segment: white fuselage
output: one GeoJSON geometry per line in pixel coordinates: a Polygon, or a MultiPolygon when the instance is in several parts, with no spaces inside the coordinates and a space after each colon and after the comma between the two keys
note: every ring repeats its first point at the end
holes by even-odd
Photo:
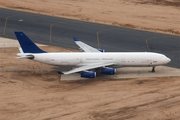
{"type": "Polygon", "coordinates": [[[101,63],[115,63],[117,64],[116,67],[126,67],[133,66],[131,67],[142,66],[156,66],[166,64],[171,61],[170,60],[170,59],[165,56],[165,55],[157,53],[147,52],[110,52],[100,53],[96,53],[90,52],[92,53],[78,52],[67,52],[65,53],[50,53],[32,54],[34,57],[35,62],[36,61],[41,62],[48,64],[62,66],[72,65],[73,66],[80,66],[92,64],[101,63]]]}

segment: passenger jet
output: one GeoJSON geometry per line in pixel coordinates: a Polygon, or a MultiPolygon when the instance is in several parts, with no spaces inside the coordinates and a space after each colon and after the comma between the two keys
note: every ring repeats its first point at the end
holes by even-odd
{"type": "Polygon", "coordinates": [[[163,65],[168,63],[171,61],[169,58],[162,54],[150,52],[105,52],[102,50],[97,49],[90,46],[74,38],[75,43],[85,52],[66,52],[50,53],[42,50],[37,46],[22,32],[15,32],[15,34],[19,42],[21,47],[19,49],[21,53],[16,54],[20,57],[16,57],[19,58],[25,58],[52,65],[61,66],[74,66],[75,68],[66,72],[62,73],[63,72],[57,72],[60,74],[64,74],[66,75],[74,73],[80,73],[81,77],[90,78],[94,78],[96,77],[96,73],[98,70],[102,74],[110,75],[114,75],[116,71],[116,68],[123,67],[152,67],[152,72],[155,72],[155,66],[163,65]]]}

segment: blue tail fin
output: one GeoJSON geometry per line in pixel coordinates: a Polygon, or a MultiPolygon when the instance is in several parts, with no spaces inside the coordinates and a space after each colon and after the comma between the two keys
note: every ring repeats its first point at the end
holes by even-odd
{"type": "Polygon", "coordinates": [[[22,49],[24,53],[48,53],[42,50],[31,41],[23,32],[14,32],[17,38],[22,49]]]}

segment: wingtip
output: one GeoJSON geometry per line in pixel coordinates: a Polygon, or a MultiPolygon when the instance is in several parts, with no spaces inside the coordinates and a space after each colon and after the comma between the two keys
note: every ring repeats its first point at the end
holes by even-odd
{"type": "Polygon", "coordinates": [[[74,36],[73,38],[75,42],[78,41],[80,40],[77,40],[74,36]]]}
{"type": "Polygon", "coordinates": [[[59,75],[60,74],[65,74],[63,72],[57,71],[59,75]]]}

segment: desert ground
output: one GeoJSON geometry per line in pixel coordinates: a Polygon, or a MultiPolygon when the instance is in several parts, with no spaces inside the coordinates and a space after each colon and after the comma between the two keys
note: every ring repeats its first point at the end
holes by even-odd
{"type": "MultiPolygon", "coordinates": [[[[180,119],[179,110],[180,112],[180,77],[176,76],[161,77],[125,78],[115,79],[99,78],[87,80],[60,81],[61,75],[58,74],[56,69],[57,67],[40,63],[26,59],[14,59],[19,51],[17,47],[17,41],[11,40],[12,42],[6,43],[1,41],[0,48],[0,97],[0,120],[30,120],[34,119],[39,120],[57,120],[61,119],[66,120],[111,120],[130,119],[134,120],[147,119],[151,120],[154,119],[180,119]]],[[[40,45],[40,48],[48,52],[64,52],[62,51],[70,52],[75,50],[49,46],[40,45]]],[[[131,73],[125,75],[130,77],[131,73]]]]}
{"type": "MultiPolygon", "coordinates": [[[[4,44],[0,43],[0,120],[33,120],[73,120],[122,120],[126,119],[137,120],[165,120],[176,120],[180,119],[180,77],[176,76],[163,77],[139,78],[102,79],[67,81],[59,81],[61,76],[55,71],[56,67],[40,63],[25,59],[14,59],[19,51],[17,47],[13,45],[4,48],[4,44]]],[[[13,0],[0,0],[0,7],[49,15],[70,18],[92,22],[128,27],[172,34],[180,35],[180,8],[179,10],[180,1],[176,0],[50,0],[16,0],[16,2],[13,0]]],[[[50,46],[41,46],[42,49],[49,52],[58,52],[65,51],[70,52],[73,50],[50,46]]]]}
{"type": "MultiPolygon", "coordinates": [[[[25,59],[13,59],[18,52],[17,48],[12,47],[10,48],[0,48],[0,88],[0,120],[30,120],[34,119],[41,120],[81,120],[111,120],[130,119],[134,120],[147,119],[151,120],[154,119],[180,119],[180,91],[180,77],[172,77],[174,76],[167,77],[145,78],[125,78],[113,80],[103,79],[98,79],[75,81],[59,81],[60,75],[55,71],[53,66],[46,65],[25,59]]],[[[47,46],[42,46],[41,48],[47,51],[71,51],[62,48],[47,46]]]]}
{"type": "Polygon", "coordinates": [[[15,0],[17,1],[11,0],[0,0],[0,7],[4,8],[8,8],[18,10],[32,12],[36,13],[49,15],[62,17],[76,19],[86,21],[106,24],[133,28],[146,30],[158,32],[162,32],[180,35],[180,0],[15,0]]]}

